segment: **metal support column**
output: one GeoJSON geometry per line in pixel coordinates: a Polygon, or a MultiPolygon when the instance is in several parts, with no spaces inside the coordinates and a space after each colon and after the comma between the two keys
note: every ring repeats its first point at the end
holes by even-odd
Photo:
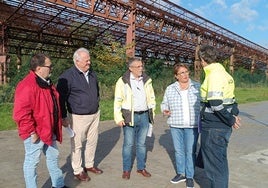
{"type": "Polygon", "coordinates": [[[199,35],[197,38],[197,44],[195,49],[195,53],[194,68],[194,79],[198,81],[200,81],[201,71],[202,67],[201,66],[201,61],[198,56],[198,52],[200,48],[201,39],[199,35]]]}
{"type": "Polygon", "coordinates": [[[136,24],[135,26],[136,18],[136,0],[133,0],[132,3],[132,9],[130,13],[129,20],[129,25],[127,29],[126,44],[126,53],[127,57],[134,57],[135,55],[135,34],[136,24]]]}
{"type": "Polygon", "coordinates": [[[231,74],[233,75],[234,71],[234,57],[235,49],[234,46],[231,50],[230,62],[229,69],[231,74]]]}
{"type": "Polygon", "coordinates": [[[255,56],[253,56],[253,58],[251,62],[251,66],[250,73],[253,74],[255,69],[255,62],[256,64],[255,56]]]}
{"type": "Polygon", "coordinates": [[[6,43],[7,43],[5,33],[6,26],[1,22],[0,23],[0,85],[6,84],[7,82],[7,60],[6,62],[7,58],[6,43]]]}

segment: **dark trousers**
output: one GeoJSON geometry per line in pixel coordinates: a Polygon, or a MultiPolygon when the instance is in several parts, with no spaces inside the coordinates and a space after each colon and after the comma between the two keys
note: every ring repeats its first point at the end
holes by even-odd
{"type": "Polygon", "coordinates": [[[232,132],[232,128],[230,127],[225,128],[227,129],[217,128],[213,128],[205,126],[206,127],[202,127],[201,138],[201,149],[203,160],[204,165],[204,169],[210,184],[207,188],[228,188],[229,175],[227,155],[227,149],[230,137],[232,132]]]}

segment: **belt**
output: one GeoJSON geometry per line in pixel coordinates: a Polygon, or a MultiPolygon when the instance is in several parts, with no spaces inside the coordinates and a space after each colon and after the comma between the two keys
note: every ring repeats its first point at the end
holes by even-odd
{"type": "Polygon", "coordinates": [[[142,114],[148,112],[148,110],[144,110],[146,111],[134,111],[134,114],[142,114]]]}

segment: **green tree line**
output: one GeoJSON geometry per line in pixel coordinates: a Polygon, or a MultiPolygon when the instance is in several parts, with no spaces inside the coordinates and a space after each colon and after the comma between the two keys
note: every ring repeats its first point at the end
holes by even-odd
{"type": "MultiPolygon", "coordinates": [[[[105,44],[101,43],[96,43],[95,46],[90,49],[92,68],[96,71],[99,80],[101,101],[100,106],[102,113],[101,120],[113,119],[113,99],[115,83],[120,76],[127,70],[126,63],[125,47],[120,44],[120,43],[110,39],[109,42],[105,44]]],[[[0,86],[0,112],[1,116],[0,123],[10,122],[12,121],[11,117],[15,87],[20,80],[29,72],[29,64],[31,56],[22,56],[20,69],[16,63],[16,56],[11,56],[11,62],[9,65],[8,77],[9,83],[5,85],[0,86]]],[[[150,58],[145,60],[145,72],[152,77],[155,93],[157,97],[158,107],[162,99],[165,89],[171,83],[175,81],[173,74],[173,66],[164,64],[164,60],[150,58]]],[[[234,71],[233,76],[235,81],[236,87],[245,88],[244,93],[248,93],[247,88],[264,88],[268,86],[268,82],[264,70],[258,70],[252,74],[246,68],[238,68],[234,71]]],[[[65,70],[73,65],[73,59],[63,59],[51,58],[53,63],[53,69],[51,77],[52,81],[56,84],[59,75],[65,70]]],[[[194,76],[193,65],[190,65],[191,75],[192,79],[194,76]]],[[[228,69],[228,61],[222,64],[228,69]]],[[[201,73],[201,82],[204,77],[201,73]]],[[[33,55],[38,51],[32,51],[33,55]]],[[[264,94],[264,98],[266,98],[268,94],[264,94]]],[[[52,57],[53,57],[53,54],[47,54],[52,57]]],[[[75,52],[70,52],[69,56],[75,52]]],[[[159,113],[159,108],[157,108],[157,112],[159,113]]]]}

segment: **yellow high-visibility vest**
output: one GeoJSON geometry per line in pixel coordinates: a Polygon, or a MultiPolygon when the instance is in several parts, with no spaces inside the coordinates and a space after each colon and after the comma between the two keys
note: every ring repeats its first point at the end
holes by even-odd
{"type": "Polygon", "coordinates": [[[222,100],[224,105],[233,104],[235,101],[234,97],[235,99],[234,90],[235,86],[234,81],[232,77],[225,69],[220,63],[213,63],[204,67],[204,71],[206,75],[205,79],[201,86],[201,100],[202,102],[206,102],[209,100],[222,100]]]}

